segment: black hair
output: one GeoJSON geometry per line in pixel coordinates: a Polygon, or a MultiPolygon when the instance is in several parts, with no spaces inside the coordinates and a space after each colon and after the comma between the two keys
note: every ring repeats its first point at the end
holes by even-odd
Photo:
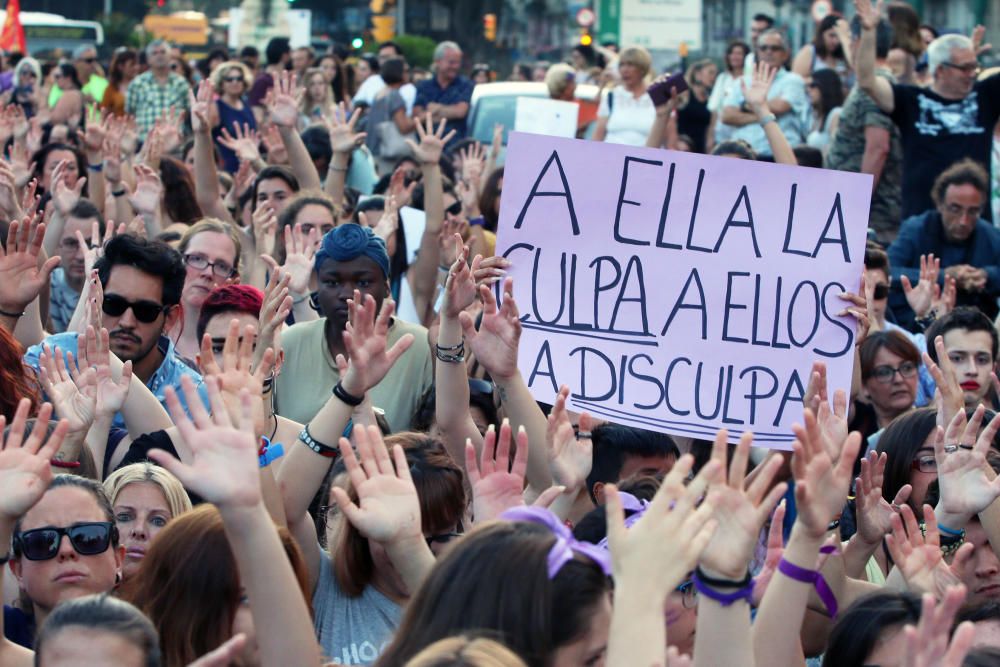
{"type": "Polygon", "coordinates": [[[380,51],[386,48],[393,48],[398,56],[401,57],[404,55],[401,47],[395,42],[391,40],[379,43],[377,50],[380,51]]]}
{"type": "MultiPolygon", "coordinates": [[[[607,536],[607,517],[605,505],[600,505],[586,514],[573,528],[573,535],[578,540],[596,544],[607,536]]],[[[641,500],[652,501],[661,483],[659,478],[647,476],[634,476],[621,482],[619,490],[630,494],[641,500]]],[[[625,510],[625,518],[635,514],[635,510],[625,510]]]]}
{"type": "Polygon", "coordinates": [[[42,665],[42,658],[46,645],[64,629],[75,628],[93,633],[109,633],[123,639],[140,650],[144,657],[143,667],[160,667],[162,660],[158,633],[152,623],[141,611],[131,604],[107,594],[101,594],[76,598],[59,604],[48,616],[42,626],[35,641],[34,666],[42,665]]]}
{"type": "Polygon", "coordinates": [[[740,159],[753,160],[757,160],[756,152],[753,149],[745,140],[739,139],[733,140],[725,140],[716,144],[710,153],[715,156],[722,155],[736,155],[740,159]]]}
{"type": "MultiPolygon", "coordinates": [[[[411,426],[413,430],[428,433],[435,420],[436,400],[436,388],[433,384],[425,393],[411,420],[411,426]]],[[[492,394],[473,390],[471,385],[473,378],[470,379],[469,406],[479,408],[484,414],[488,424],[498,424],[499,420],[496,406],[492,399],[492,394]]],[[[478,382],[486,382],[482,380],[478,382]]]]}
{"type": "MultiPolygon", "coordinates": [[[[876,29],[876,58],[882,59],[888,58],[888,54],[892,47],[894,35],[891,23],[882,17],[878,23],[876,29]]],[[[862,29],[859,15],[855,14],[850,21],[850,25],[852,37],[856,39],[860,37],[862,29]]]]}
{"type": "Polygon", "coordinates": [[[735,40],[730,42],[726,49],[724,61],[723,63],[726,70],[732,74],[732,69],[729,63],[729,57],[733,50],[739,48],[743,49],[744,57],[748,54],[752,52],[752,48],[745,41],[739,40],[735,40]]]}
{"type": "Polygon", "coordinates": [[[332,159],[333,151],[329,136],[329,132],[326,127],[313,125],[301,133],[301,138],[311,159],[315,162],[324,160],[328,163],[332,159]]]}
{"type": "Polygon", "coordinates": [[[845,59],[844,50],[846,45],[838,44],[832,54],[827,52],[823,34],[836,26],[837,22],[844,17],[836,13],[831,13],[826,16],[816,25],[813,42],[812,42],[817,56],[822,58],[831,55],[839,59],[845,59]]]}
{"type": "Polygon", "coordinates": [[[886,591],[880,591],[860,598],[839,616],[831,631],[822,663],[823,667],[863,667],[867,657],[877,645],[884,632],[892,628],[902,629],[905,624],[915,624],[919,619],[921,611],[921,599],[918,595],[908,592],[903,593],[886,591]]]}
{"type": "Polygon", "coordinates": [[[286,167],[279,165],[268,165],[258,173],[251,188],[252,194],[252,210],[256,210],[257,195],[259,186],[264,180],[275,179],[279,179],[284,181],[294,193],[300,191],[300,185],[295,175],[286,167]]]}
{"type": "MultiPolygon", "coordinates": [[[[82,152],[75,147],[65,143],[59,142],[44,142],[41,148],[34,153],[31,158],[31,163],[35,163],[35,169],[31,176],[37,179],[41,190],[41,182],[45,167],[45,163],[49,155],[53,152],[59,150],[73,153],[77,166],[78,172],[78,177],[86,176],[86,164],[82,152]]],[[[86,196],[88,191],[87,185],[85,182],[82,196],[86,196]]]]}
{"type": "Polygon", "coordinates": [[[592,45],[577,44],[573,47],[572,51],[580,54],[584,59],[587,66],[593,66],[596,61],[596,52],[592,45]]]}
{"type": "Polygon", "coordinates": [[[996,667],[1000,662],[1000,648],[989,646],[979,646],[971,649],[966,655],[962,663],[962,667],[996,667]]]}
{"type": "Polygon", "coordinates": [[[361,55],[359,59],[365,61],[371,70],[372,74],[378,74],[380,71],[380,64],[376,55],[370,53],[366,53],[361,55]]]}
{"type": "Polygon", "coordinates": [[[752,21],[759,22],[763,22],[767,23],[767,28],[770,28],[774,26],[775,20],[772,16],[764,13],[757,13],[752,17],[752,21]]]}
{"type": "Polygon", "coordinates": [[[885,428],[879,439],[876,450],[879,454],[888,453],[882,488],[883,498],[892,503],[896,495],[903,486],[910,483],[912,464],[917,452],[923,447],[924,443],[936,427],[936,410],[932,408],[917,408],[897,417],[885,428]]]}
{"type": "Polygon", "coordinates": [[[105,224],[105,220],[101,212],[95,204],[88,199],[81,197],[70,211],[69,216],[81,219],[96,219],[103,230],[105,224]]]}
{"type": "Polygon", "coordinates": [[[389,85],[403,82],[405,75],[405,60],[400,57],[390,57],[381,64],[381,75],[385,83],[389,85]]]}
{"type": "Polygon", "coordinates": [[[273,37],[268,43],[265,49],[265,54],[268,65],[279,65],[283,57],[291,51],[290,42],[289,38],[285,37],[273,37]]]}
{"type": "Polygon", "coordinates": [[[869,240],[866,244],[864,263],[866,270],[881,270],[885,272],[886,276],[890,276],[890,261],[887,253],[883,247],[876,242],[869,240]]]}
{"type": "Polygon", "coordinates": [[[821,150],[812,146],[804,145],[798,145],[793,148],[793,154],[795,155],[798,166],[817,168],[823,168],[823,155],[821,150]]]}
{"type": "Polygon", "coordinates": [[[591,472],[586,481],[588,491],[592,499],[596,499],[593,487],[598,483],[613,483],[618,481],[627,456],[673,456],[678,459],[680,455],[677,445],[669,435],[637,428],[605,422],[592,430],[593,454],[593,464],[591,472]]]}
{"type": "Polygon", "coordinates": [[[241,48],[239,52],[239,58],[259,58],[260,53],[256,46],[248,45],[241,48]]]}
{"type": "Polygon", "coordinates": [[[935,363],[939,363],[936,348],[934,341],[939,336],[943,336],[951,330],[962,329],[969,331],[985,331],[989,333],[991,338],[991,349],[993,360],[996,361],[998,353],[998,333],[989,318],[979,309],[971,307],[958,307],[940,318],[936,319],[926,331],[927,349],[928,354],[935,363]]]}
{"type": "Polygon", "coordinates": [[[69,63],[60,63],[57,67],[62,76],[71,80],[74,85],[79,89],[83,88],[75,67],[69,63]]]}
{"type": "Polygon", "coordinates": [[[117,265],[131,266],[149,275],[159,277],[163,280],[162,299],[162,306],[173,306],[179,303],[186,276],[186,269],[180,253],[163,242],[148,240],[132,234],[122,234],[112,238],[105,246],[104,254],[95,264],[102,286],[106,289],[112,268],[117,265]]]}

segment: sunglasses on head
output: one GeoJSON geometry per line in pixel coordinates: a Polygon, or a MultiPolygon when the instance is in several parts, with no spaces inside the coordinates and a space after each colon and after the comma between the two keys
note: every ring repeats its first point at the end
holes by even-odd
{"type": "Polygon", "coordinates": [[[169,307],[150,301],[142,300],[133,302],[114,294],[105,294],[102,309],[105,314],[115,317],[123,315],[130,307],[136,319],[143,323],[152,323],[169,307]]]}
{"type": "Polygon", "coordinates": [[[67,536],[75,551],[81,555],[96,555],[105,552],[113,541],[118,540],[118,529],[110,522],[89,522],[75,524],[69,527],[47,527],[24,531],[14,537],[13,548],[16,556],[24,556],[27,560],[39,561],[52,559],[58,554],[62,537],[67,536]]]}

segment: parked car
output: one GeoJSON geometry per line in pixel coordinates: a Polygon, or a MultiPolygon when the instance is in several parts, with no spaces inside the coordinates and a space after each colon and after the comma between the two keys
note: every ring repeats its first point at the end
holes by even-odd
{"type": "MultiPolygon", "coordinates": [[[[468,136],[488,145],[492,142],[494,125],[498,123],[504,126],[503,145],[507,144],[509,132],[513,129],[518,97],[548,98],[549,94],[545,84],[538,82],[497,82],[476,85],[473,91],[468,119],[468,136]]],[[[600,90],[598,86],[590,84],[577,84],[575,91],[575,98],[581,105],[581,118],[588,120],[583,137],[588,139],[593,133],[597,110],[600,100],[600,90]]]]}

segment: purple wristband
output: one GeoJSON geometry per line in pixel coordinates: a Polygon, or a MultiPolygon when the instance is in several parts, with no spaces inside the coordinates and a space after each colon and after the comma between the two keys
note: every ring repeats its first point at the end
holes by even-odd
{"type": "Polygon", "coordinates": [[[752,597],[754,585],[752,578],[747,585],[730,593],[722,593],[704,583],[695,571],[692,576],[692,580],[698,593],[721,604],[722,606],[727,607],[739,600],[746,600],[748,604],[752,604],[752,597]]]}
{"type": "Polygon", "coordinates": [[[814,585],[817,594],[826,607],[831,619],[836,618],[838,607],[837,601],[826,581],[819,572],[799,567],[782,558],[778,565],[778,571],[792,579],[800,582],[814,585]]]}

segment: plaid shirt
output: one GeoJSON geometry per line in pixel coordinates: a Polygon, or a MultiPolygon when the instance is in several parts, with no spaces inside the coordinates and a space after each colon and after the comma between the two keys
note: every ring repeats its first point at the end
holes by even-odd
{"type": "Polygon", "coordinates": [[[169,73],[166,85],[160,85],[155,78],[152,71],[148,71],[136,77],[129,85],[126,93],[125,112],[135,116],[140,139],[143,140],[158,118],[169,111],[172,105],[179,111],[186,111],[188,107],[189,86],[183,77],[173,72],[169,73]]]}

